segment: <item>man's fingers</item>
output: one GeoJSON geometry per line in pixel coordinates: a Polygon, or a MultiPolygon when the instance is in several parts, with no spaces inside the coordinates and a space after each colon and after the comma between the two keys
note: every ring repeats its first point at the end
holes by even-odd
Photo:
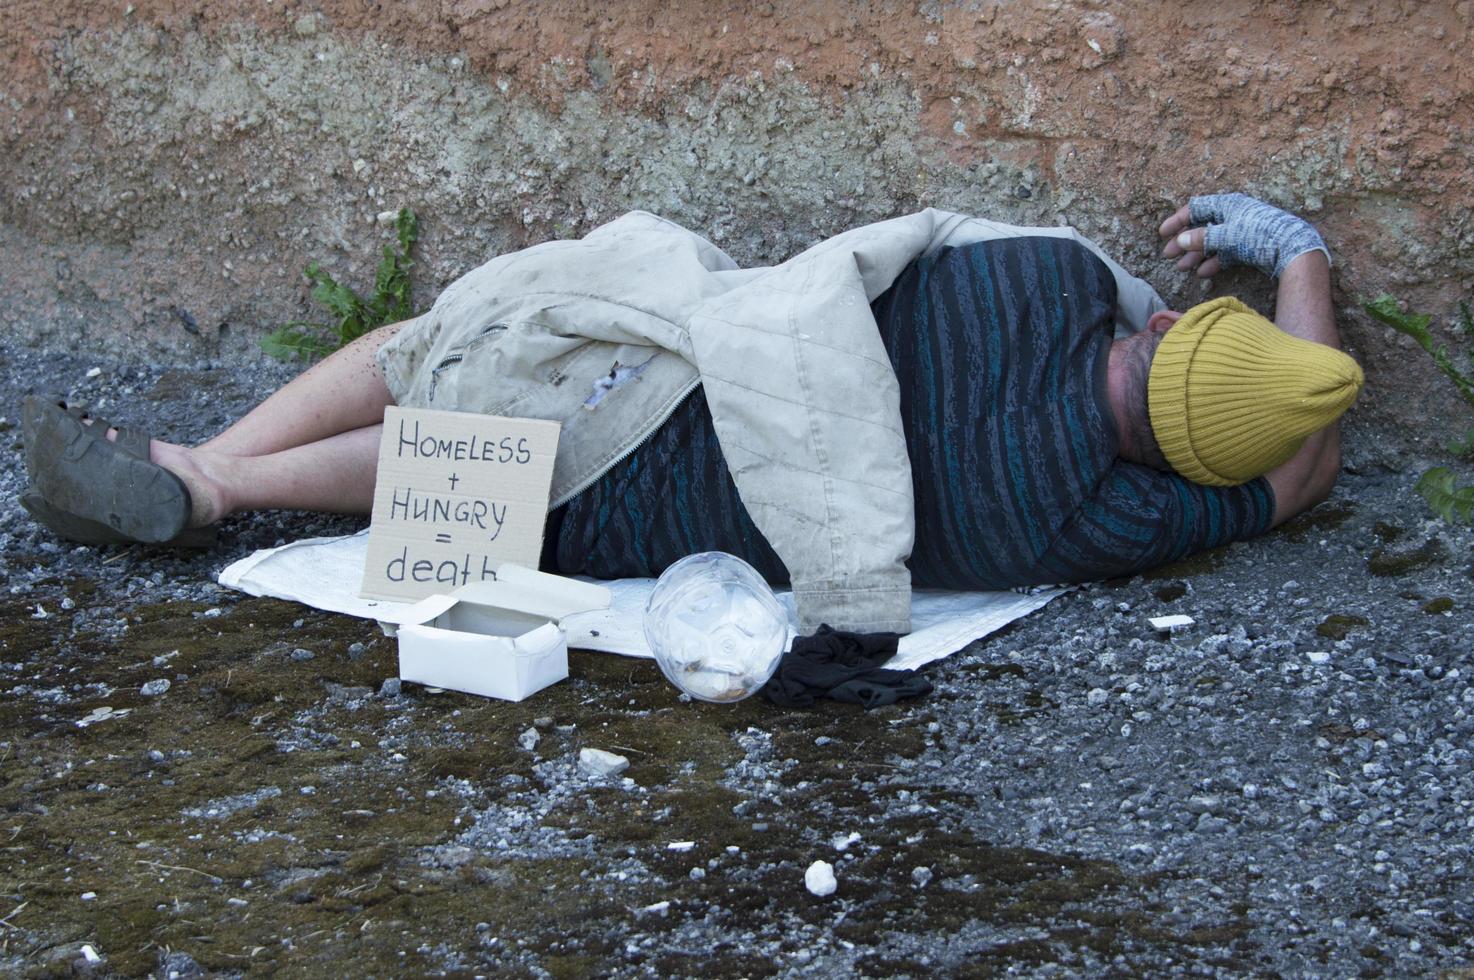
{"type": "Polygon", "coordinates": [[[1172,238],[1189,226],[1189,208],[1185,205],[1165,220],[1159,228],[1159,235],[1163,238],[1172,238]]]}
{"type": "Polygon", "coordinates": [[[1173,241],[1181,250],[1188,251],[1205,252],[1205,240],[1208,229],[1201,227],[1186,230],[1179,233],[1173,241]]]}
{"type": "Polygon", "coordinates": [[[1180,271],[1187,271],[1192,269],[1202,262],[1204,257],[1201,252],[1189,251],[1182,254],[1175,264],[1176,269],[1180,271]]]}
{"type": "Polygon", "coordinates": [[[1222,266],[1218,257],[1214,256],[1203,262],[1197,269],[1196,274],[1199,278],[1207,278],[1211,277],[1221,270],[1222,266]]]}
{"type": "Polygon", "coordinates": [[[1189,252],[1203,253],[1206,228],[1196,228],[1180,231],[1168,240],[1163,252],[1164,257],[1174,258],[1189,252]]]}

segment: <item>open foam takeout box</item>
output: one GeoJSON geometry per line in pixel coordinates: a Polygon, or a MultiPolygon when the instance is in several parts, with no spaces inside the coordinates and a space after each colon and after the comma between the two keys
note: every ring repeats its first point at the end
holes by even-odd
{"type": "Polygon", "coordinates": [[[610,607],[611,596],[608,588],[505,563],[496,570],[497,579],[467,584],[446,595],[432,595],[395,614],[393,622],[381,621],[386,634],[398,636],[401,680],[517,702],[568,675],[567,638],[559,622],[569,614],[610,607]]]}

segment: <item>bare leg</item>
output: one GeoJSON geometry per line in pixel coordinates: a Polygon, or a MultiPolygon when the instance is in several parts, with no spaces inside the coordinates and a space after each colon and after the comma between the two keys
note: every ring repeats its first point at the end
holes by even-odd
{"type": "MultiPolygon", "coordinates": [[[[376,329],[340,349],[287,384],[222,433],[197,448],[208,452],[238,456],[263,456],[311,443],[382,422],[384,408],[394,403],[375,358],[380,347],[398,332],[404,324],[399,322],[376,329]]],[[[150,452],[154,461],[167,466],[158,448],[167,444],[155,443],[150,452]]]]}
{"type": "Polygon", "coordinates": [[[383,326],[345,346],[286,385],[217,437],[193,449],[152,439],[149,459],[177,475],[189,489],[192,503],[191,527],[206,526],[233,512],[260,509],[297,509],[344,513],[371,512],[384,408],[394,403],[375,358],[380,347],[402,328],[402,323],[383,326]]]}
{"type": "Polygon", "coordinates": [[[202,448],[196,449],[155,442],[152,451],[154,461],[178,475],[189,488],[193,504],[191,526],[204,526],[237,511],[264,509],[292,509],[361,514],[371,512],[382,424],[366,426],[263,456],[237,456],[202,448]]]}

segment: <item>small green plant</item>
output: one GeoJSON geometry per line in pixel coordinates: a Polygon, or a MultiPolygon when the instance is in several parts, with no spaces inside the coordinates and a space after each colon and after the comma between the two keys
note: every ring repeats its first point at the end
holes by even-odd
{"type": "Polygon", "coordinates": [[[1461,487],[1457,486],[1455,474],[1448,467],[1433,467],[1425,472],[1416,484],[1415,489],[1438,515],[1450,523],[1467,523],[1474,520],[1474,485],[1461,487]]]}
{"type": "MultiPolygon", "coordinates": [[[[1438,368],[1451,379],[1462,397],[1474,407],[1474,380],[1460,368],[1445,346],[1436,344],[1428,328],[1433,318],[1426,314],[1402,311],[1396,299],[1388,293],[1362,305],[1375,319],[1413,338],[1430,356],[1438,368]]],[[[1474,486],[1458,487],[1454,471],[1442,466],[1427,470],[1414,487],[1438,515],[1450,523],[1474,523],[1474,486]]],[[[1474,427],[1462,435],[1445,444],[1449,453],[1457,458],[1474,457],[1474,427]]],[[[1460,302],[1456,330],[1465,340],[1474,344],[1474,317],[1467,302],[1460,302]]],[[[1464,358],[1474,373],[1474,349],[1464,352],[1464,358]]]]}
{"type": "Polygon", "coordinates": [[[373,294],[367,300],[349,287],[338,282],[314,260],[303,271],[313,286],[311,296],[331,314],[334,322],[325,324],[304,320],[292,321],[262,338],[259,344],[268,355],[284,360],[325,356],[379,326],[408,319],[414,316],[410,270],[414,266],[409,254],[418,237],[417,217],[412,210],[404,208],[399,211],[395,222],[397,245],[387,243],[376,271],[373,294]]]}

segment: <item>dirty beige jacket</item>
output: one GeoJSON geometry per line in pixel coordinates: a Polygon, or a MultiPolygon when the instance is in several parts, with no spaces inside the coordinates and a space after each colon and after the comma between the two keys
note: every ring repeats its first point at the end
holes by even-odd
{"type": "Polygon", "coordinates": [[[1130,276],[1070,228],[1021,228],[932,209],[843,232],[776,266],[744,269],[704,238],[650,213],[631,212],[575,241],[553,241],[499,257],[456,281],[421,318],[384,347],[379,360],[398,404],[562,421],[552,487],[552,506],[574,497],[649,436],[696,385],[703,385],[721,448],[745,508],[790,572],[802,632],[812,632],[822,623],[854,631],[910,631],[910,576],[905,564],[915,538],[912,481],[900,416],[898,385],[868,304],[914,259],[943,247],[1001,237],[1035,235],[1074,238],[1105,260],[1118,283],[1118,331],[1140,329],[1162,302],[1148,285],[1130,276]]]}

